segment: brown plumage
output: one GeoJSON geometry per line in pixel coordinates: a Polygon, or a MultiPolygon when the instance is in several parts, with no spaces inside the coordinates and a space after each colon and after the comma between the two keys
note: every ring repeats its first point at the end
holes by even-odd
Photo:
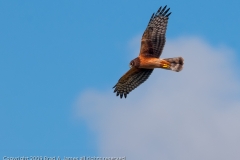
{"type": "Polygon", "coordinates": [[[167,13],[170,9],[169,7],[166,11],[167,6],[163,7],[165,8],[160,7],[156,14],[153,13],[152,17],[151,17],[147,27],[143,34],[141,41],[141,45],[140,52],[139,56],[131,61],[130,64],[131,69],[120,78],[118,82],[113,88],[115,88],[116,96],[120,95],[121,99],[124,95],[125,99],[129,93],[134,89],[147,80],[154,68],[161,68],[178,72],[182,70],[184,58],[180,57],[161,59],[159,58],[163,50],[166,40],[165,35],[167,27],[168,18],[171,13],[167,13]]]}

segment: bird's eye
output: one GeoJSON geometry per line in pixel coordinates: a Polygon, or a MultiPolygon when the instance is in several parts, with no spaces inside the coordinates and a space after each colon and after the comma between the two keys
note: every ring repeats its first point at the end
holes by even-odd
{"type": "Polygon", "coordinates": [[[130,65],[129,65],[131,69],[134,65],[134,62],[130,62],[130,65]]]}

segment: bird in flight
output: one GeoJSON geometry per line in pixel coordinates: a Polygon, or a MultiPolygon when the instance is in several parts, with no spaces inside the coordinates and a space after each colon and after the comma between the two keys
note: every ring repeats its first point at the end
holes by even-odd
{"type": "Polygon", "coordinates": [[[160,7],[157,12],[152,15],[149,22],[147,27],[142,36],[141,43],[140,53],[138,57],[134,59],[130,62],[130,70],[123,75],[118,81],[116,85],[112,88],[115,88],[114,93],[116,92],[116,96],[120,96],[121,99],[124,95],[125,99],[129,93],[136,88],[145,81],[146,81],[151,74],[155,68],[160,68],[174,71],[178,72],[182,70],[184,58],[180,57],[170,58],[161,59],[159,58],[163,50],[166,40],[165,36],[167,27],[168,20],[171,13],[167,12],[171,9],[166,7],[160,7]]]}

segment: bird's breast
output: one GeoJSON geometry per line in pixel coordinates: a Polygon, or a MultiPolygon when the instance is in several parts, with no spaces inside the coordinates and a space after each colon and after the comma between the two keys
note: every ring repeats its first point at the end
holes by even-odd
{"type": "Polygon", "coordinates": [[[163,64],[163,62],[164,60],[157,58],[152,58],[148,57],[150,58],[144,57],[140,57],[140,64],[139,68],[153,69],[156,68],[162,68],[163,64]]]}

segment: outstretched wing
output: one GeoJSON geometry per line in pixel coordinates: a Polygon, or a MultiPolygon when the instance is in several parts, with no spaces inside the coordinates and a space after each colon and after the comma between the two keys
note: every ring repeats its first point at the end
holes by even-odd
{"type": "Polygon", "coordinates": [[[131,69],[120,78],[118,82],[113,88],[115,88],[114,93],[116,92],[117,97],[119,94],[121,99],[122,98],[124,94],[125,99],[126,98],[128,93],[129,93],[136,88],[146,80],[147,80],[151,73],[152,73],[153,69],[145,69],[132,67],[131,69]]]}
{"type": "Polygon", "coordinates": [[[167,6],[163,7],[165,8],[160,7],[156,14],[153,13],[152,17],[151,17],[147,27],[143,34],[141,42],[141,45],[140,56],[152,57],[156,57],[156,58],[160,57],[161,54],[166,40],[165,35],[167,27],[168,19],[168,18],[171,13],[172,12],[168,13],[168,12],[170,9],[169,7],[166,11],[167,6]]]}

